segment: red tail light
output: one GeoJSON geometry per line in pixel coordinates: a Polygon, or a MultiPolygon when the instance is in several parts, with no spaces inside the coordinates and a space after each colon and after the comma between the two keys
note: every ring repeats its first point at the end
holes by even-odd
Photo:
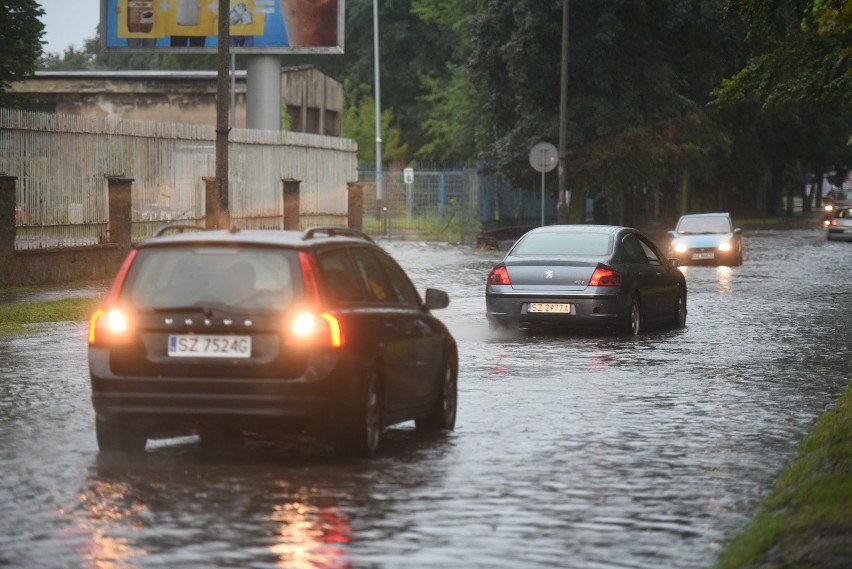
{"type": "Polygon", "coordinates": [[[504,266],[499,266],[492,269],[488,276],[487,283],[495,285],[511,285],[511,283],[507,270],[504,266]]]}
{"type": "Polygon", "coordinates": [[[838,222],[837,221],[836,219],[832,219],[830,222],[830,223],[832,226],[836,226],[838,222]]]}
{"type": "Polygon", "coordinates": [[[597,267],[589,281],[588,286],[620,286],[622,282],[622,279],[620,274],[614,270],[602,267],[597,267]]]}
{"type": "Polygon", "coordinates": [[[339,347],[345,345],[345,338],[339,320],[334,316],[326,312],[319,314],[309,311],[304,311],[297,314],[291,322],[288,337],[292,343],[301,345],[339,347]]]}
{"type": "Polygon", "coordinates": [[[99,344],[128,344],[131,340],[130,325],[126,316],[122,311],[117,308],[107,309],[109,310],[100,309],[96,310],[92,316],[89,325],[88,342],[90,345],[99,344]]]}
{"type": "Polygon", "coordinates": [[[317,278],[317,269],[315,261],[312,255],[302,250],[299,254],[299,259],[302,271],[305,296],[306,301],[310,303],[317,303],[319,300],[319,294],[317,278]]]}
{"type": "Polygon", "coordinates": [[[126,316],[117,308],[118,298],[134,259],[138,251],[134,248],[127,256],[121,266],[112,284],[104,303],[104,307],[96,310],[89,321],[88,343],[91,345],[101,343],[126,343],[130,342],[129,328],[126,316]]]}

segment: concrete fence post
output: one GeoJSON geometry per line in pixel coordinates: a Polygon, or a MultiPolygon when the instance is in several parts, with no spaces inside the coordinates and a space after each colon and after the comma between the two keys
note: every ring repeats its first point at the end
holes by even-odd
{"type": "Polygon", "coordinates": [[[16,203],[16,183],[17,177],[0,174],[0,285],[7,286],[13,284],[15,277],[15,255],[16,213],[15,209],[16,203]]]}
{"type": "Polygon", "coordinates": [[[354,229],[361,231],[363,230],[363,184],[359,182],[347,182],[348,204],[348,227],[354,229]]]}
{"type": "Polygon", "coordinates": [[[133,178],[107,176],[108,186],[108,242],[117,245],[122,250],[131,248],[132,239],[131,235],[132,221],[131,213],[132,209],[132,188],[133,178]]]}
{"type": "Polygon", "coordinates": [[[296,230],[300,229],[300,188],[301,180],[282,178],[283,200],[283,230],[296,230]]]}

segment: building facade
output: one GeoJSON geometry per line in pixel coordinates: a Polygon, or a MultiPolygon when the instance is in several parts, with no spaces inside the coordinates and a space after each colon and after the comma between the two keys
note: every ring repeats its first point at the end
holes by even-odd
{"type": "MultiPolygon", "coordinates": [[[[217,72],[213,71],[43,71],[26,80],[12,83],[9,92],[27,95],[31,103],[24,108],[31,111],[99,118],[210,125],[216,125],[217,72]]],[[[279,130],[342,137],[343,85],[312,66],[283,67],[281,71],[282,121],[279,130]]],[[[235,128],[246,128],[246,72],[238,69],[232,79],[232,115],[235,128]]]]}

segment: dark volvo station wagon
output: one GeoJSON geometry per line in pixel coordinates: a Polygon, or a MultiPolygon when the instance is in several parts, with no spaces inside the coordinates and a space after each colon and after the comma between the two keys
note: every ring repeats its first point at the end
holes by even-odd
{"type": "Polygon", "coordinates": [[[366,235],[350,229],[326,227],[297,231],[200,231],[172,225],[166,233],[143,242],[131,251],[118,273],[103,307],[92,316],[89,331],[89,361],[98,446],[104,452],[143,452],[148,439],[199,433],[203,442],[226,440],[247,432],[266,434],[310,434],[332,444],[341,455],[372,456],[378,451],[384,427],[413,419],[418,430],[452,430],[455,426],[457,394],[457,346],[447,327],[430,312],[449,304],[446,292],[428,288],[423,299],[400,266],[366,235]]]}

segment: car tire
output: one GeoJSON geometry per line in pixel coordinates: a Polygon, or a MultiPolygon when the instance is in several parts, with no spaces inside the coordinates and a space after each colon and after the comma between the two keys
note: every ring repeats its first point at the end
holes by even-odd
{"type": "Polygon", "coordinates": [[[140,454],[144,452],[146,447],[147,439],[146,435],[142,432],[116,423],[102,420],[96,418],[96,437],[99,450],[103,452],[108,452],[134,454],[140,454]]]}
{"type": "Polygon", "coordinates": [[[455,426],[457,411],[457,394],[458,362],[457,355],[454,350],[446,356],[440,378],[439,396],[429,413],[424,417],[415,419],[416,430],[424,432],[441,431],[452,431],[455,426]]]}
{"type": "Polygon", "coordinates": [[[379,373],[374,369],[369,372],[364,379],[355,406],[351,409],[349,420],[342,423],[337,434],[335,448],[337,454],[343,457],[370,458],[378,454],[383,428],[381,411],[381,383],[379,373]]]}
{"type": "Polygon", "coordinates": [[[671,328],[676,329],[685,327],[687,315],[686,296],[686,292],[680,289],[676,302],[674,313],[670,322],[671,328]]]}
{"type": "Polygon", "coordinates": [[[634,295],[628,309],[623,322],[622,331],[624,335],[633,336],[638,336],[642,329],[641,304],[638,295],[634,295]]]}

